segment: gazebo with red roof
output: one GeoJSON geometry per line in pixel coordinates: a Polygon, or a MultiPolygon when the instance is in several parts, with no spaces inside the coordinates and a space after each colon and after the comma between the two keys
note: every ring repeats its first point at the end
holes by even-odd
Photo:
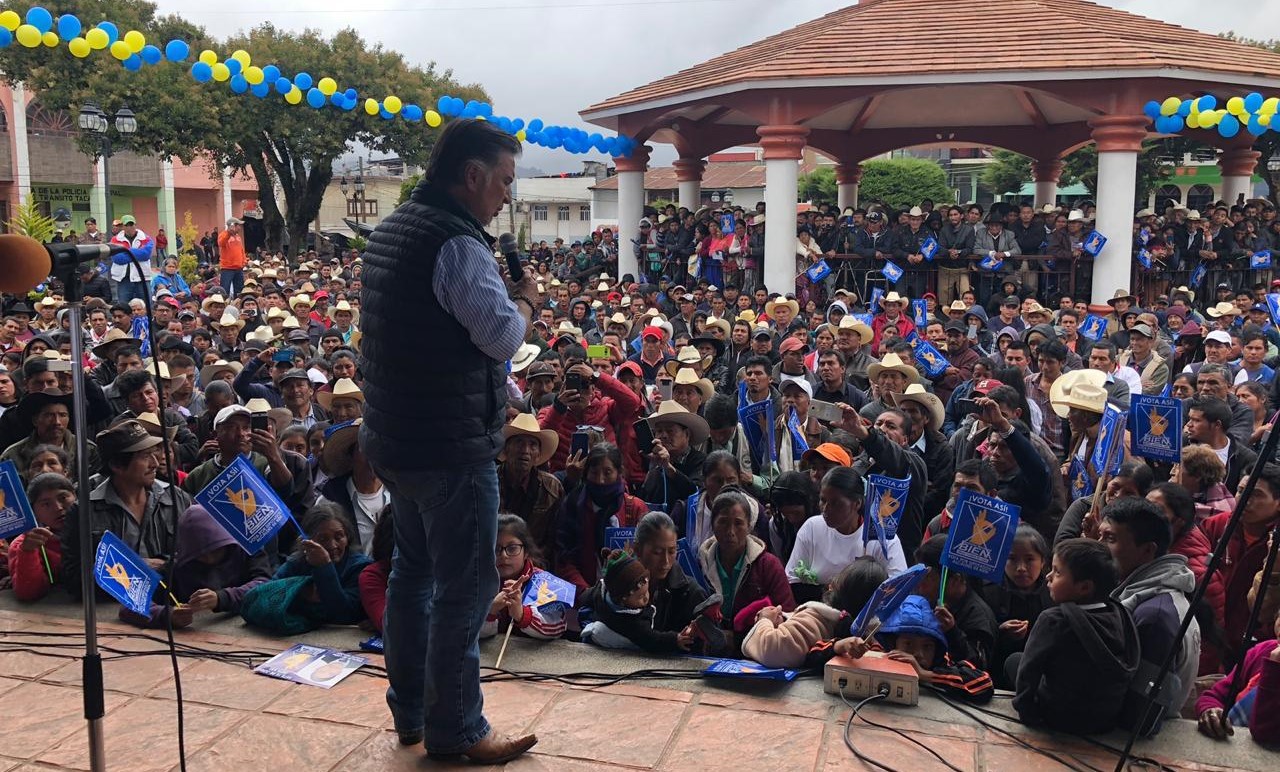
{"type": "MultiPolygon", "coordinates": [[[[792,212],[797,199],[798,161],[806,144],[835,159],[841,207],[856,203],[861,161],[899,148],[979,145],[1005,148],[1032,157],[1037,205],[1054,202],[1063,156],[1093,141],[1098,149],[1097,229],[1109,239],[1093,270],[1092,302],[1100,304],[1129,283],[1131,230],[1136,194],[1136,164],[1142,141],[1154,135],[1142,107],[1148,101],[1214,92],[1220,99],[1280,86],[1280,54],[1082,0],[1004,0],[966,5],[961,13],[950,0],[866,0],[586,108],[580,114],[586,121],[635,137],[641,144],[630,158],[617,158],[620,244],[636,238],[644,203],[643,176],[653,141],[675,145],[681,205],[695,209],[706,156],[728,147],[757,144],[764,148],[767,212],[792,212]]],[[[1226,140],[1210,129],[1185,133],[1218,149],[1226,200],[1247,194],[1258,155],[1247,132],[1226,140]]],[[[794,286],[794,233],[790,227],[766,228],[765,283],[776,290],[794,286]]],[[[619,270],[635,273],[634,255],[624,248],[619,270]]]]}

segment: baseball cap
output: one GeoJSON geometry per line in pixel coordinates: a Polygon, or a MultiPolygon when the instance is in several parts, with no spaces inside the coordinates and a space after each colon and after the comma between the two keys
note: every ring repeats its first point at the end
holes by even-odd
{"type": "Polygon", "coordinates": [[[752,334],[752,339],[757,339],[761,338],[768,339],[772,339],[772,332],[766,327],[757,327],[752,334]]]}
{"type": "Polygon", "coordinates": [[[1138,323],[1129,329],[1131,334],[1135,333],[1140,335],[1149,339],[1154,339],[1155,335],[1150,326],[1145,323],[1138,323]]]}
{"type": "Polygon", "coordinates": [[[294,368],[285,373],[279,380],[279,384],[282,384],[287,381],[297,379],[305,380],[309,382],[309,378],[305,370],[298,368],[294,368]]]}
{"type": "Polygon", "coordinates": [[[552,365],[544,361],[536,361],[530,365],[525,374],[526,381],[539,377],[547,377],[554,378],[555,371],[552,365]]]}
{"type": "Polygon", "coordinates": [[[163,441],[160,437],[152,436],[142,424],[136,420],[125,420],[97,434],[95,440],[99,448],[105,450],[107,455],[136,452],[147,449],[159,444],[163,441]]]}
{"type": "Polygon", "coordinates": [[[649,337],[655,337],[660,341],[665,339],[665,332],[661,327],[653,326],[649,326],[644,328],[641,336],[642,340],[649,337]]]}
{"type": "Polygon", "coordinates": [[[1231,338],[1228,332],[1221,330],[1213,330],[1205,338],[1205,342],[1217,342],[1224,345],[1231,346],[1231,338]]]}
{"type": "Polygon", "coordinates": [[[231,418],[238,415],[251,416],[251,411],[242,405],[234,404],[222,408],[217,414],[214,421],[214,427],[215,429],[231,418]]]}
{"type": "Polygon", "coordinates": [[[1009,295],[1004,298],[1001,302],[1002,305],[1009,305],[1018,306],[1021,304],[1021,300],[1017,296],[1013,295],[1009,295]]]}
{"type": "Polygon", "coordinates": [[[988,378],[977,382],[974,387],[973,392],[981,395],[985,395],[1004,384],[998,380],[988,378]]]}
{"type": "Polygon", "coordinates": [[[793,351],[807,352],[808,348],[806,344],[794,337],[789,336],[781,342],[778,349],[780,354],[787,353],[793,351]]]}
{"type": "Polygon", "coordinates": [[[952,321],[947,323],[944,327],[944,332],[958,332],[966,335],[968,331],[968,326],[960,322],[952,321]]]}
{"type": "Polygon", "coordinates": [[[815,458],[820,457],[843,466],[852,466],[852,458],[845,448],[835,443],[827,442],[803,452],[802,461],[810,462],[815,458]]]}
{"type": "Polygon", "coordinates": [[[127,225],[136,224],[136,220],[133,215],[124,215],[121,219],[121,225],[127,225]]]}
{"type": "Polygon", "coordinates": [[[813,396],[812,384],[803,376],[794,376],[783,374],[780,380],[780,389],[784,394],[788,386],[796,386],[805,392],[809,397],[813,396]]]}

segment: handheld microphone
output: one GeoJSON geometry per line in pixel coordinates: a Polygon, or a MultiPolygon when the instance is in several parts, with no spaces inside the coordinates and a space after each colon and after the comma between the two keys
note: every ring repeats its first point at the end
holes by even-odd
{"type": "Polygon", "coordinates": [[[520,259],[516,236],[508,232],[500,235],[498,239],[498,247],[506,259],[509,276],[513,282],[518,283],[523,279],[524,272],[520,259]]]}
{"type": "Polygon", "coordinates": [[[115,251],[125,251],[120,245],[56,243],[45,244],[26,236],[14,234],[0,235],[0,292],[15,293],[25,293],[44,281],[51,275],[74,267],[82,263],[105,258],[115,251]]]}

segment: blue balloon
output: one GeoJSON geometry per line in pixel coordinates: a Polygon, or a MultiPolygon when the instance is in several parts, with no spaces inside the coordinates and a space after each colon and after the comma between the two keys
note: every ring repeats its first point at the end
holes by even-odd
{"type": "Polygon", "coordinates": [[[1236,116],[1229,114],[1222,118],[1218,125],[1219,135],[1225,138],[1230,138],[1237,135],[1241,127],[1240,123],[1236,116]]]}
{"type": "Polygon", "coordinates": [[[519,118],[515,118],[511,119],[512,129],[515,133],[526,127],[523,119],[519,118]]]}
{"type": "Polygon", "coordinates": [[[1158,102],[1153,100],[1148,102],[1144,105],[1143,112],[1145,116],[1153,120],[1161,117],[1161,104],[1158,102]]]}
{"type": "Polygon", "coordinates": [[[1247,130],[1252,136],[1259,137],[1267,131],[1267,127],[1262,125],[1257,115],[1252,115],[1249,119],[1246,125],[1247,130]]]}
{"type": "Polygon", "coordinates": [[[439,113],[443,115],[450,115],[451,97],[443,95],[437,99],[436,108],[439,113]]]}
{"type": "Polygon", "coordinates": [[[541,132],[544,126],[544,122],[539,118],[534,118],[528,124],[528,131],[535,133],[541,132]]]}
{"type": "Polygon", "coordinates": [[[411,122],[417,122],[423,119],[424,113],[423,109],[419,106],[415,104],[407,104],[402,107],[401,114],[404,119],[411,122]]]}
{"type": "Polygon", "coordinates": [[[131,55],[120,63],[128,71],[134,72],[139,70],[143,67],[143,62],[140,56],[136,53],[131,55]]]}
{"type": "Polygon", "coordinates": [[[119,32],[118,28],[114,23],[107,21],[103,21],[96,26],[108,34],[109,43],[113,43],[119,40],[119,32]]]}
{"type": "Polygon", "coordinates": [[[1198,105],[1200,112],[1216,109],[1217,105],[1217,101],[1215,96],[1211,94],[1202,96],[1199,100],[1198,105]]]}
{"type": "Polygon", "coordinates": [[[34,6],[27,11],[26,18],[27,23],[37,28],[42,34],[51,31],[53,27],[53,18],[51,13],[46,9],[40,6],[34,6]]]}
{"type": "Polygon", "coordinates": [[[1245,95],[1244,103],[1246,110],[1251,113],[1256,113],[1262,106],[1264,100],[1262,94],[1255,92],[1245,95]]]}
{"type": "Polygon", "coordinates": [[[477,115],[481,104],[478,100],[469,100],[463,106],[462,111],[470,116],[477,115]]]}
{"type": "Polygon", "coordinates": [[[379,115],[385,120],[391,120],[395,118],[395,115],[386,110],[385,107],[379,106],[379,115]]]}
{"type": "Polygon", "coordinates": [[[79,36],[83,28],[81,21],[74,14],[62,14],[57,21],[57,29],[59,37],[65,42],[79,36]]]}
{"type": "Polygon", "coordinates": [[[1192,104],[1192,100],[1183,100],[1180,104],[1179,108],[1176,114],[1180,117],[1185,118],[1190,114],[1190,109],[1192,104]]]}
{"type": "Polygon", "coordinates": [[[476,114],[489,118],[493,116],[493,109],[491,105],[487,103],[479,103],[476,114]]]}
{"type": "Polygon", "coordinates": [[[341,106],[344,111],[352,111],[359,105],[358,98],[354,97],[346,98],[341,106]]]}
{"type": "Polygon", "coordinates": [[[314,108],[319,109],[323,107],[327,100],[324,94],[317,88],[311,87],[306,94],[306,100],[309,105],[314,108]]]}
{"type": "Polygon", "coordinates": [[[201,83],[207,82],[212,79],[212,70],[210,65],[204,62],[197,61],[193,64],[190,72],[194,80],[201,83]]]}
{"type": "Polygon", "coordinates": [[[242,65],[240,61],[236,59],[228,59],[223,62],[226,65],[232,76],[239,75],[242,71],[242,65]]]}
{"type": "Polygon", "coordinates": [[[242,94],[248,90],[249,86],[248,82],[242,74],[235,74],[230,78],[229,85],[230,89],[235,93],[242,94]]]}
{"type": "Polygon", "coordinates": [[[306,90],[311,88],[313,84],[312,76],[308,73],[304,72],[300,72],[293,79],[294,84],[301,90],[306,90]]]}
{"type": "Polygon", "coordinates": [[[166,59],[172,62],[180,62],[185,60],[188,56],[190,52],[189,44],[182,40],[175,39],[170,41],[166,44],[164,52],[166,59]]]}
{"type": "Polygon", "coordinates": [[[273,64],[271,64],[262,68],[264,76],[264,83],[273,84],[280,78],[281,74],[279,67],[273,64]]]}
{"type": "Polygon", "coordinates": [[[266,98],[270,92],[270,86],[266,81],[256,84],[250,87],[250,92],[255,96],[259,98],[266,98]]]}
{"type": "Polygon", "coordinates": [[[141,50],[140,55],[145,64],[152,65],[159,64],[163,59],[163,55],[160,49],[154,45],[148,44],[141,50]]]}
{"type": "Polygon", "coordinates": [[[13,42],[13,34],[6,28],[0,26],[0,48],[8,47],[13,42]]]}
{"type": "Polygon", "coordinates": [[[282,95],[289,93],[292,89],[294,83],[286,77],[280,76],[282,77],[277,78],[274,84],[277,92],[282,95]]]}

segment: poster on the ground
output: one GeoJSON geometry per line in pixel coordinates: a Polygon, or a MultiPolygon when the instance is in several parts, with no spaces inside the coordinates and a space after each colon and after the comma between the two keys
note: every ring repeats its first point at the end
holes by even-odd
{"type": "Polygon", "coordinates": [[[366,664],[368,660],[364,657],[327,648],[300,644],[296,644],[255,668],[253,672],[271,677],[329,689],[366,664]]]}

